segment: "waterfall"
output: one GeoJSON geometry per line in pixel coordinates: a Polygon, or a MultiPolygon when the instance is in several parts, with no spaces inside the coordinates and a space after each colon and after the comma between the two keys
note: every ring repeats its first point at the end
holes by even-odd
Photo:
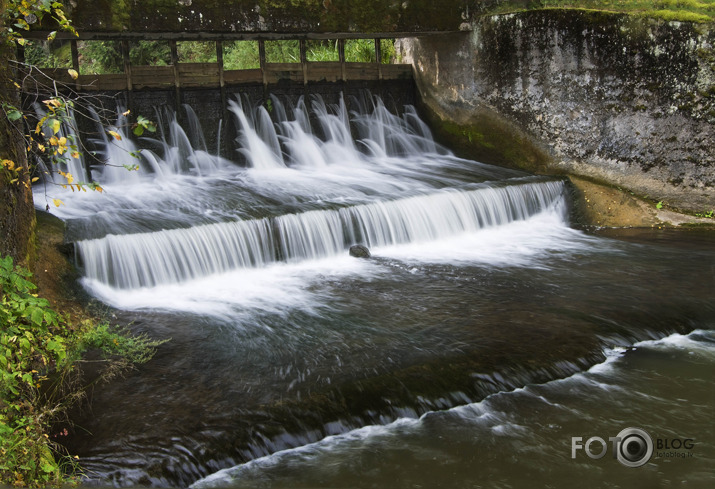
{"type": "Polygon", "coordinates": [[[329,257],[343,253],[351,244],[360,243],[373,247],[432,241],[528,218],[538,213],[555,209],[563,200],[563,183],[559,181],[524,183],[497,187],[487,186],[469,190],[446,189],[429,194],[336,209],[310,211],[269,218],[218,223],[187,228],[117,236],[109,235],[101,239],[85,240],[76,243],[77,254],[87,277],[122,289],[148,287],[184,281],[239,268],[254,268],[278,261],[291,262],[329,257]]]}

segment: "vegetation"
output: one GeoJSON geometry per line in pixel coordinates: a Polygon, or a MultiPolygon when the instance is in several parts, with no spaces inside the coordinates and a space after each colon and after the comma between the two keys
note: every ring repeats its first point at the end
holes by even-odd
{"type": "Polygon", "coordinates": [[[97,325],[87,320],[74,324],[66,317],[54,311],[47,300],[39,297],[34,293],[35,287],[27,270],[14,266],[11,257],[0,258],[0,322],[3,326],[0,332],[0,484],[28,487],[41,487],[65,483],[67,474],[72,475],[76,469],[76,461],[63,453],[61,448],[49,434],[53,425],[69,407],[82,398],[85,386],[81,386],[78,369],[83,353],[91,348],[102,353],[106,367],[98,380],[105,380],[136,364],[147,362],[161,342],[153,341],[144,336],[128,336],[126,332],[103,324],[97,325]]]}
{"type": "MultiPolygon", "coordinates": [[[[671,21],[710,22],[715,20],[715,0],[537,0],[529,3],[527,9],[554,8],[567,8],[596,10],[627,13],[635,15],[639,15],[671,21]]],[[[524,10],[524,2],[507,0],[499,3],[487,11],[488,14],[513,12],[524,10]]]]}

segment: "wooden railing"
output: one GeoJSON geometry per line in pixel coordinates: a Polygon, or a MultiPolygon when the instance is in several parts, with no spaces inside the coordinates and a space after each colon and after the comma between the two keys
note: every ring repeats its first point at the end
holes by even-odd
{"type": "MultiPolygon", "coordinates": [[[[183,63],[178,60],[176,41],[169,40],[172,64],[165,66],[144,66],[132,65],[129,59],[128,40],[122,40],[124,63],[124,72],[117,74],[81,74],[77,41],[72,39],[72,69],[80,75],[74,80],[66,68],[42,69],[45,74],[60,82],[68,85],[79,91],[114,91],[171,88],[223,88],[227,86],[254,83],[267,85],[287,81],[299,83],[409,79],[413,77],[411,64],[383,64],[378,61],[370,63],[345,61],[345,43],[343,39],[338,40],[339,61],[325,62],[313,62],[306,59],[305,40],[300,43],[301,61],[296,63],[270,63],[266,61],[264,41],[258,39],[260,67],[255,69],[225,70],[223,64],[223,49],[221,40],[216,40],[217,61],[209,63],[183,63]]],[[[375,39],[375,59],[380,61],[381,55],[379,39],[375,39]]]]}

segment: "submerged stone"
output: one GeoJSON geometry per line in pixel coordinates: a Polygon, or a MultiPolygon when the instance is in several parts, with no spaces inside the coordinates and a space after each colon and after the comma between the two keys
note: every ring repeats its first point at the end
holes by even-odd
{"type": "Polygon", "coordinates": [[[349,249],[350,256],[361,258],[370,258],[371,256],[369,249],[365,246],[361,245],[352,245],[349,249]]]}

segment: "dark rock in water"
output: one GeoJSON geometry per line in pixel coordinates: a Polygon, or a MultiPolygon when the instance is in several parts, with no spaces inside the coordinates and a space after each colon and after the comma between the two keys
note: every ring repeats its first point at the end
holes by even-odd
{"type": "Polygon", "coordinates": [[[371,256],[369,249],[365,246],[361,245],[352,245],[349,250],[350,256],[361,258],[370,258],[371,256]]]}

